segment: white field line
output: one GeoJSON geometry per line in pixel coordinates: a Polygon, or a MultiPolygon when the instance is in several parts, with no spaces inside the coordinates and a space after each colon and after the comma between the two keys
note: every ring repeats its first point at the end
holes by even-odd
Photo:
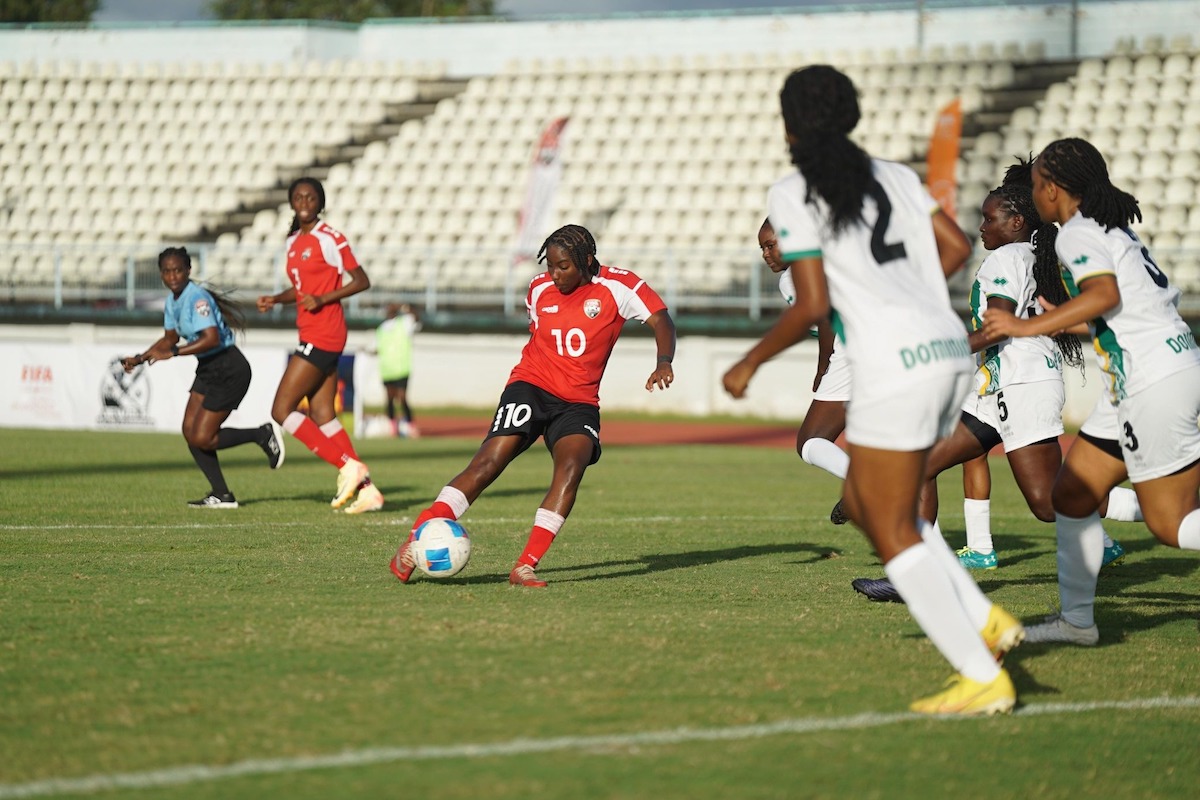
{"type": "MultiPolygon", "coordinates": [[[[166,523],[149,525],[143,524],[88,524],[34,525],[0,524],[0,531],[36,531],[138,530],[191,529],[203,530],[232,529],[290,528],[312,528],[312,521],[278,522],[266,522],[256,520],[242,523],[216,522],[209,524],[194,523],[184,524],[166,523]]],[[[796,522],[798,518],[794,515],[776,515],[712,516],[708,515],[672,516],[668,515],[652,516],[591,517],[581,515],[571,519],[574,525],[639,524],[746,521],[751,522],[796,522]]],[[[521,517],[490,517],[468,518],[464,521],[469,527],[518,524],[529,525],[534,517],[530,515],[521,517]]],[[[380,527],[411,526],[414,517],[382,518],[376,517],[368,520],[358,519],[362,527],[380,527]]]]}
{"type": "MultiPolygon", "coordinates": [[[[72,778],[54,778],[18,784],[0,784],[0,800],[58,795],[94,794],[109,791],[171,787],[243,777],[402,762],[503,757],[562,751],[587,751],[593,755],[612,755],[642,746],[663,746],[693,742],[747,740],[771,736],[873,728],[913,721],[962,722],[973,718],[951,716],[933,717],[911,713],[867,713],[845,717],[824,719],[793,719],[764,724],[700,729],[683,728],[637,733],[531,739],[520,738],[502,742],[416,747],[371,748],[326,755],[271,759],[252,759],[222,766],[189,765],[148,771],[72,778]]],[[[1125,711],[1200,708],[1200,696],[1075,703],[1053,703],[1024,706],[1014,713],[1020,717],[1074,714],[1096,711],[1125,711]]]]}

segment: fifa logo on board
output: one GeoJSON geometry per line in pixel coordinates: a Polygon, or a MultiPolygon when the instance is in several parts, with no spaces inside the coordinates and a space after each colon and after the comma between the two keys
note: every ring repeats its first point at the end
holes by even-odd
{"type": "Polygon", "coordinates": [[[105,374],[101,381],[100,390],[102,409],[97,422],[104,425],[114,425],[149,426],[155,423],[149,415],[150,387],[145,366],[140,365],[130,372],[125,371],[119,358],[114,358],[109,363],[105,374]]]}

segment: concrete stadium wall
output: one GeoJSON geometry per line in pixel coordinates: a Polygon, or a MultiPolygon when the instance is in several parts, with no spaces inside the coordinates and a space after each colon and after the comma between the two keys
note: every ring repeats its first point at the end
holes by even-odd
{"type": "MultiPolygon", "coordinates": [[[[763,367],[753,382],[746,400],[732,400],[719,385],[722,374],[752,345],[752,340],[689,336],[680,339],[674,364],[676,382],[667,392],[647,392],[644,386],[655,365],[655,347],[652,338],[627,335],[617,344],[600,390],[601,409],[696,416],[724,414],[773,420],[802,420],[812,398],[811,388],[817,353],[815,341],[803,343],[763,367]]],[[[526,336],[460,335],[418,333],[414,341],[414,359],[409,395],[416,415],[422,407],[494,408],[512,367],[517,363],[526,336]]],[[[111,345],[115,355],[141,352],[162,334],[159,328],[115,327],[73,324],[64,326],[43,325],[0,325],[0,342],[63,342],[111,345]]],[[[1067,407],[1063,415],[1069,425],[1080,425],[1095,404],[1102,381],[1097,368],[1089,359],[1086,384],[1076,370],[1067,370],[1067,407]]],[[[260,347],[278,346],[282,354],[290,350],[297,340],[293,331],[249,329],[244,343],[260,347]]],[[[366,361],[359,374],[376,375],[372,331],[352,331],[347,349],[366,361]]],[[[381,407],[385,398],[380,382],[366,380],[357,388],[367,406],[381,407]]]]}
{"type": "MultiPolygon", "coordinates": [[[[0,31],[0,61],[211,62],[295,62],[339,59],[443,61],[452,76],[493,74],[511,59],[695,55],[759,53],[797,54],[802,52],[943,46],[1042,41],[1048,58],[1064,58],[1072,56],[1072,4],[1054,4],[925,9],[922,15],[912,11],[840,12],[806,13],[800,10],[750,15],[687,15],[512,21],[486,19],[457,23],[376,21],[357,26],[220,24],[108,27],[80,30],[45,28],[7,28],[0,31]]],[[[1111,51],[1119,39],[1200,31],[1200,4],[1192,0],[1160,0],[1156,2],[1099,2],[1080,4],[1075,47],[1078,56],[1100,55],[1111,51]]]]}

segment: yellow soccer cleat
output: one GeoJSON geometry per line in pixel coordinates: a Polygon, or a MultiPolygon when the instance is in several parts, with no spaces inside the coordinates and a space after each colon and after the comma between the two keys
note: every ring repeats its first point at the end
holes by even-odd
{"type": "Polygon", "coordinates": [[[373,484],[368,484],[359,491],[356,500],[346,507],[343,512],[347,514],[359,514],[381,510],[384,504],[384,498],[379,489],[373,484]]]}
{"type": "Polygon", "coordinates": [[[950,677],[942,691],[914,702],[910,706],[910,711],[927,714],[990,715],[1000,713],[1010,713],[1015,705],[1016,699],[1015,690],[1007,671],[1001,670],[998,676],[990,683],[982,684],[958,674],[950,677]]]}
{"type": "Polygon", "coordinates": [[[1018,620],[998,605],[992,605],[987,622],[981,633],[985,643],[998,661],[1002,661],[1005,655],[1024,640],[1026,635],[1024,627],[1018,620]]]}

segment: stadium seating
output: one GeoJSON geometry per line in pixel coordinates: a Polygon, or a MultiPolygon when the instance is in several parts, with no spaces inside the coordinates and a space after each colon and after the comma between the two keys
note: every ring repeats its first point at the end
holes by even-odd
{"type": "MultiPolygon", "coordinates": [[[[291,218],[280,186],[307,166],[322,174],[330,204],[325,218],[346,232],[382,293],[475,292],[487,297],[523,284],[534,267],[512,264],[511,251],[534,143],[547,120],[568,116],[562,178],[550,227],[574,220],[596,231],[603,259],[685,293],[722,295],[747,282],[758,259],[754,236],[763,217],[766,186],[790,167],[777,112],[779,87],[787,71],[806,62],[831,61],[848,72],[860,88],[864,117],[854,135],[874,155],[921,165],[939,108],[958,96],[969,119],[1019,81],[1022,67],[1042,63],[1043,49],[1033,42],[1028,46],[934,47],[925,52],[876,50],[681,57],[523,59],[469,81],[463,91],[330,166],[328,148],[354,139],[361,125],[380,123],[397,104],[419,100],[421,80],[440,78],[437,64],[343,61],[286,65],[175,63],[139,67],[81,62],[0,65],[0,286],[46,286],[60,270],[64,285],[92,291],[119,286],[134,272],[145,288],[158,288],[144,262],[166,243],[202,242],[201,274],[217,283],[255,293],[282,283],[280,242],[291,218]],[[256,209],[234,230],[215,225],[245,208],[256,209]]],[[[1196,247],[1195,174],[1200,155],[1200,62],[1189,39],[1126,45],[1107,57],[1084,59],[1070,78],[1051,84],[1037,102],[966,138],[960,167],[959,220],[973,233],[981,200],[1015,155],[1025,155],[1061,135],[1082,135],[1096,142],[1109,159],[1114,179],[1139,195],[1147,218],[1140,230],[1181,284],[1200,290],[1200,252],[1196,247]]]]}
{"type": "Polygon", "coordinates": [[[1073,77],[1050,86],[1038,104],[1018,109],[999,133],[1004,138],[1001,149],[975,147],[964,162],[967,175],[999,175],[1014,156],[1035,152],[1055,138],[1078,135],[1088,139],[1106,155],[1113,181],[1138,197],[1145,218],[1137,230],[1176,284],[1188,291],[1200,291],[1200,253],[1195,246],[1196,220],[1188,217],[1198,198],[1195,178],[1200,160],[1200,57],[1188,36],[1175,37],[1168,47],[1153,37],[1141,48],[1128,41],[1120,52],[1105,58],[1084,59],[1073,77]]]}

